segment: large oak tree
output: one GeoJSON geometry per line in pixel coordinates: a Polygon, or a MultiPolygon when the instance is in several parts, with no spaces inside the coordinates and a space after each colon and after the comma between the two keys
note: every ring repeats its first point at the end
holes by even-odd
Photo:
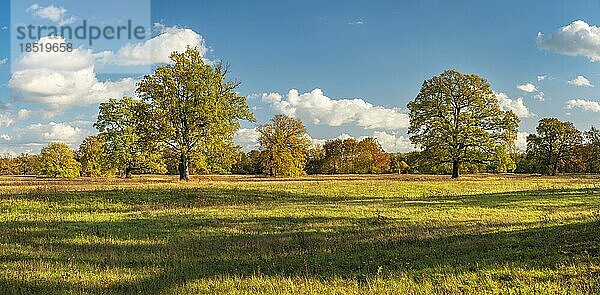
{"type": "Polygon", "coordinates": [[[239,83],[226,79],[227,69],[220,64],[214,66],[206,64],[197,48],[189,48],[184,52],[173,52],[170,57],[172,63],[158,67],[152,75],[145,76],[138,84],[137,95],[148,103],[144,123],[145,133],[154,140],[162,142],[175,151],[179,157],[179,169],[180,180],[187,180],[189,176],[189,161],[195,155],[200,155],[209,158],[219,155],[234,154],[226,151],[233,148],[233,136],[239,128],[239,120],[243,119],[250,120],[254,118],[248,107],[245,97],[238,95],[235,91],[239,83]]]}
{"type": "Polygon", "coordinates": [[[420,147],[428,160],[434,162],[438,165],[452,164],[452,178],[458,178],[461,163],[472,163],[487,164],[496,161],[514,145],[519,121],[518,117],[511,111],[503,111],[500,107],[496,97],[485,79],[473,74],[463,74],[455,70],[448,70],[424,82],[417,97],[407,105],[410,110],[410,122],[409,133],[412,143],[420,147]]]}

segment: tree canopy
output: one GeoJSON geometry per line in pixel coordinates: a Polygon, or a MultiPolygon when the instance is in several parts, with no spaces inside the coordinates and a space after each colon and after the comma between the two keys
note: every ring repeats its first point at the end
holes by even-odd
{"type": "MultiPolygon", "coordinates": [[[[555,175],[561,166],[566,164],[577,154],[577,150],[582,144],[582,133],[570,122],[563,122],[555,118],[545,118],[540,120],[536,130],[537,134],[532,134],[527,137],[527,155],[539,166],[541,171],[548,174],[555,175]]],[[[594,137],[591,134],[587,136],[594,137]]]]}
{"type": "Polygon", "coordinates": [[[76,154],[76,158],[81,165],[81,176],[85,176],[89,177],[96,176],[104,176],[110,174],[110,169],[106,162],[106,157],[103,150],[102,143],[97,136],[88,136],[82,141],[76,154]]]}
{"type": "Polygon", "coordinates": [[[465,163],[480,163],[485,164],[493,162],[506,153],[514,146],[519,122],[518,117],[511,111],[504,111],[500,108],[497,98],[490,88],[490,84],[483,78],[473,74],[463,74],[455,70],[448,70],[424,82],[417,97],[407,105],[410,111],[410,122],[409,133],[412,143],[420,147],[427,159],[440,165],[448,163],[452,165],[452,178],[459,177],[460,164],[465,163]]]}
{"type": "Polygon", "coordinates": [[[276,115],[272,120],[272,124],[266,124],[258,127],[257,130],[260,134],[259,143],[264,153],[263,172],[268,175],[275,176],[299,176],[305,174],[306,156],[311,143],[304,126],[299,119],[294,118],[283,115],[276,115]]]}
{"type": "Polygon", "coordinates": [[[139,83],[136,91],[137,95],[147,103],[144,115],[147,119],[143,120],[144,133],[154,140],[162,142],[175,151],[179,158],[179,172],[181,180],[187,180],[189,176],[189,161],[195,155],[208,161],[216,162],[223,161],[219,158],[225,155],[233,156],[233,136],[239,128],[239,119],[254,120],[244,97],[237,94],[235,90],[240,83],[227,80],[227,68],[220,64],[214,66],[205,64],[199,51],[195,48],[189,48],[184,52],[175,52],[170,55],[171,64],[159,66],[152,75],[145,76],[139,83]]]}
{"type": "Polygon", "coordinates": [[[158,145],[147,137],[142,134],[140,128],[146,119],[141,115],[142,111],[145,107],[144,103],[129,97],[125,97],[119,100],[110,98],[108,102],[100,104],[97,121],[94,125],[99,131],[98,138],[102,143],[104,155],[107,159],[105,169],[116,169],[126,177],[130,177],[134,171],[143,172],[164,173],[166,170],[158,145]]]}
{"type": "Polygon", "coordinates": [[[53,177],[70,178],[79,176],[80,166],[79,162],[76,161],[74,151],[66,144],[57,142],[53,142],[41,150],[39,158],[39,172],[43,175],[53,177]]]}
{"type": "Polygon", "coordinates": [[[324,153],[324,157],[322,161],[322,167],[321,171],[324,173],[335,174],[340,173],[344,174],[349,173],[381,173],[390,169],[390,157],[382,148],[375,138],[368,137],[359,141],[353,138],[329,140],[323,145],[324,153]]]}

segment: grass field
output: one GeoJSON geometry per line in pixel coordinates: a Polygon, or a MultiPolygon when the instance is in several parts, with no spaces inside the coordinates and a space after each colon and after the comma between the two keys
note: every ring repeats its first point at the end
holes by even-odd
{"type": "Polygon", "coordinates": [[[502,294],[600,294],[600,177],[566,176],[551,178],[528,176],[466,176],[458,180],[435,176],[391,175],[387,176],[321,176],[295,180],[227,176],[195,178],[187,183],[178,183],[174,178],[145,176],[132,179],[87,179],[63,180],[8,177],[0,178],[0,292],[10,294],[52,293],[167,294],[207,293],[212,294],[413,294],[468,294],[479,293],[502,294]]]}

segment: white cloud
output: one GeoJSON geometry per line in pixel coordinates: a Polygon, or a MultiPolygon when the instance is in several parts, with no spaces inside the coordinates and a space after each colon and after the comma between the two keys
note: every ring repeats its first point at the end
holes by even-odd
{"type": "Polygon", "coordinates": [[[354,137],[346,133],[343,133],[338,136],[334,138],[326,139],[319,139],[313,138],[309,136],[312,144],[314,146],[320,146],[324,145],[327,141],[332,140],[340,139],[343,140],[349,139],[354,137]]]}
{"type": "Polygon", "coordinates": [[[18,142],[27,144],[40,145],[46,144],[50,142],[63,142],[71,145],[72,146],[81,142],[88,134],[88,132],[80,128],[69,123],[61,123],[51,122],[47,124],[36,123],[38,124],[32,124],[22,128],[16,128],[18,142]]]}
{"type": "Polygon", "coordinates": [[[412,151],[415,149],[408,138],[402,135],[390,134],[383,131],[374,131],[373,135],[377,140],[385,151],[389,153],[402,152],[407,152],[412,151]]]}
{"type": "Polygon", "coordinates": [[[568,84],[580,87],[594,87],[587,78],[581,75],[580,75],[575,78],[575,79],[567,81],[568,84]]]}
{"type": "Polygon", "coordinates": [[[588,111],[596,112],[600,112],[600,102],[584,100],[585,99],[574,99],[567,101],[566,106],[567,109],[571,109],[578,108],[588,111]]]}
{"type": "Polygon", "coordinates": [[[170,63],[169,55],[175,51],[182,52],[186,50],[187,46],[197,47],[203,58],[208,50],[204,43],[203,37],[191,29],[173,27],[161,29],[161,34],[153,38],[142,43],[132,44],[127,44],[116,52],[110,51],[105,51],[94,55],[99,62],[106,64],[129,65],[149,65],[159,63],[170,63]]]}
{"type": "Polygon", "coordinates": [[[509,98],[505,93],[499,92],[494,92],[499,104],[500,108],[506,111],[510,110],[514,112],[517,116],[522,118],[529,117],[533,115],[525,105],[524,106],[523,98],[513,99],[509,98]]]}
{"type": "Polygon", "coordinates": [[[30,111],[26,109],[21,109],[14,115],[11,111],[0,113],[0,127],[8,127],[14,123],[18,121],[26,119],[31,115],[31,111],[30,111]]]}
{"type": "MultiPolygon", "coordinates": [[[[27,102],[47,104],[57,107],[61,106],[93,104],[105,101],[109,98],[118,98],[132,95],[135,87],[135,81],[131,78],[126,78],[115,82],[109,81],[101,82],[97,79],[94,69],[94,60],[91,51],[79,48],[69,52],[57,52],[27,53],[16,62],[15,69],[8,85],[14,98],[27,102]]],[[[64,38],[48,37],[40,38],[40,43],[56,43],[60,44],[65,42],[64,38]]]]}
{"type": "Polygon", "coordinates": [[[538,33],[536,40],[537,46],[541,49],[548,50],[552,50],[558,53],[570,56],[585,56],[593,62],[600,61],[600,28],[596,26],[592,26],[581,20],[576,20],[570,24],[559,29],[547,37],[542,32],[538,33]]]}
{"type": "Polygon", "coordinates": [[[293,116],[301,119],[306,122],[310,122],[315,124],[333,126],[340,126],[346,124],[354,124],[369,129],[395,130],[409,127],[409,116],[396,108],[387,108],[380,106],[375,106],[361,99],[333,99],[324,95],[322,90],[317,88],[310,92],[301,94],[295,89],[289,91],[286,98],[277,93],[262,94],[262,100],[271,105],[274,110],[289,116],[293,116]]]}
{"type": "Polygon", "coordinates": [[[7,63],[8,62],[8,58],[2,58],[4,59],[0,59],[0,65],[3,65],[7,63]]]}
{"type": "Polygon", "coordinates": [[[66,17],[67,10],[63,7],[59,7],[52,5],[46,7],[40,6],[36,4],[33,4],[26,10],[39,18],[43,19],[47,19],[57,23],[62,26],[62,25],[66,25],[75,22],[76,18],[74,16],[66,17]]]}
{"type": "Polygon", "coordinates": [[[547,79],[547,75],[539,75],[538,77],[537,75],[537,80],[538,82],[543,81],[547,79]]]}
{"type": "Polygon", "coordinates": [[[18,121],[19,120],[23,120],[28,118],[32,115],[32,111],[31,111],[27,109],[20,109],[17,113],[16,117],[18,121]]]}
{"type": "Polygon", "coordinates": [[[254,149],[258,149],[258,140],[260,136],[259,132],[254,128],[240,128],[237,132],[234,137],[234,142],[242,147],[243,150],[247,152],[254,149]]]}
{"type": "Polygon", "coordinates": [[[358,26],[366,24],[364,23],[366,22],[360,19],[358,20],[357,20],[347,23],[350,25],[356,25],[358,26]]]}
{"type": "Polygon", "coordinates": [[[0,127],[7,127],[13,124],[14,120],[14,118],[11,113],[4,112],[6,113],[0,113],[0,127]]]}
{"type": "Polygon", "coordinates": [[[517,150],[522,151],[526,151],[527,145],[527,136],[530,135],[526,132],[518,132],[517,135],[517,137],[515,141],[515,146],[517,150]]]}
{"type": "Polygon", "coordinates": [[[536,86],[531,83],[524,83],[526,84],[517,85],[517,88],[525,92],[526,92],[530,93],[538,91],[536,87],[536,86]]]}
{"type": "Polygon", "coordinates": [[[5,141],[11,141],[11,139],[12,139],[10,135],[6,134],[0,134],[0,139],[1,139],[5,141]]]}
{"type": "Polygon", "coordinates": [[[539,92],[533,96],[534,99],[538,101],[544,101],[545,99],[545,93],[541,91],[539,92]]]}

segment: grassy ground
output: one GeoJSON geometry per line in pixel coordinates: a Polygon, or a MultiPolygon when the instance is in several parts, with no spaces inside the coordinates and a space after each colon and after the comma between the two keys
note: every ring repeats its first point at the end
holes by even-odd
{"type": "Polygon", "coordinates": [[[198,293],[235,294],[257,293],[268,294],[358,294],[434,293],[443,294],[501,293],[600,294],[600,178],[589,176],[547,178],[528,176],[467,176],[457,181],[435,176],[319,176],[297,181],[248,177],[201,177],[184,184],[167,177],[146,177],[129,180],[109,179],[60,180],[10,177],[0,178],[0,293],[17,294],[43,293],[172,294],[198,293]]]}

